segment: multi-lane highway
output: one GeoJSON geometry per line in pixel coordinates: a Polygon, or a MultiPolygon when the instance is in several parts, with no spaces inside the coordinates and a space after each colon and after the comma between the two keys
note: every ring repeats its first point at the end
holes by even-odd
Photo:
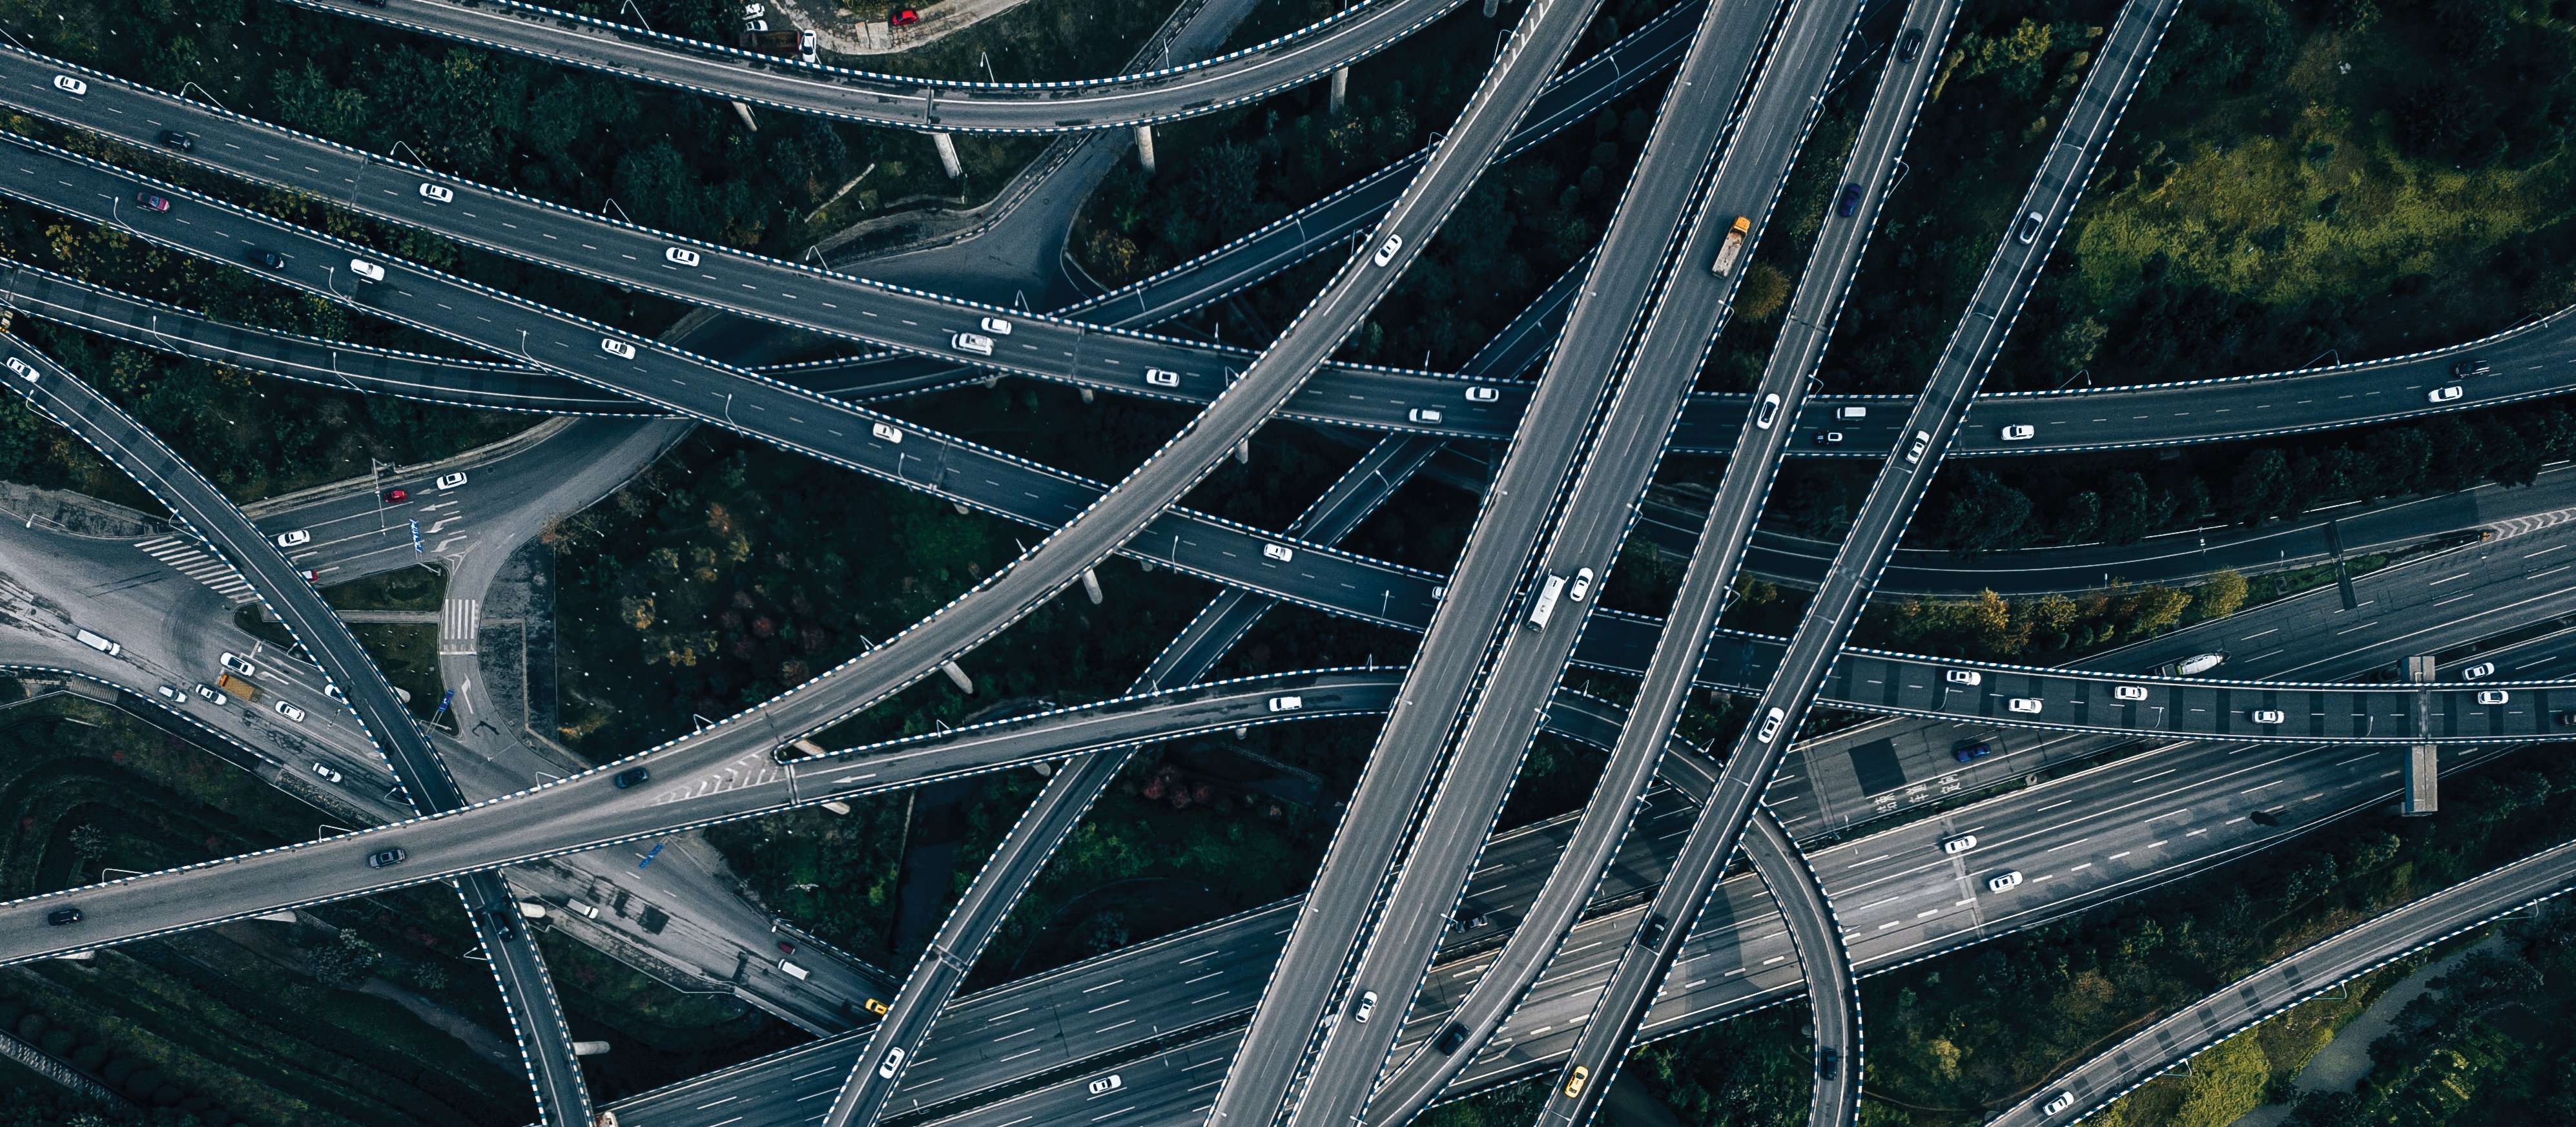
{"type": "MultiPolygon", "coordinates": [[[[1970,302],[1969,308],[1909,414],[1904,448],[1889,459],[1860,508],[1849,535],[1726,760],[1724,777],[1684,846],[1670,879],[1647,909],[1678,933],[1692,926],[1791,741],[1801,726],[1931,480],[1943,450],[1960,424],[2095,163],[2179,5],[2177,0],[2131,0],[2106,37],[1970,302]]],[[[1599,1104],[1680,949],[1680,935],[1641,937],[1625,952],[1567,1066],[1588,1070],[1595,1083],[1562,1087],[1549,1095],[1545,1119],[1579,1127],[1599,1104]]]]}

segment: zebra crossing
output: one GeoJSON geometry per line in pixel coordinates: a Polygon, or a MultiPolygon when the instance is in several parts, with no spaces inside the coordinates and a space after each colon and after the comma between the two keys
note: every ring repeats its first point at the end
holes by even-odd
{"type": "Polygon", "coordinates": [[[177,535],[166,535],[136,543],[136,547],[149,556],[211,589],[235,604],[249,603],[255,596],[252,586],[227,562],[189,538],[177,535]]]}
{"type": "Polygon", "coordinates": [[[441,656],[461,656],[474,654],[479,623],[479,600],[467,599],[450,599],[443,602],[440,620],[438,651],[441,656]]]}

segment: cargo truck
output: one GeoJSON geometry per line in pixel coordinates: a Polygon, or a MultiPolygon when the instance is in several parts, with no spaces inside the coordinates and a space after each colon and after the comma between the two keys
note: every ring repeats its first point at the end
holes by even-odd
{"type": "Polygon", "coordinates": [[[1749,218],[1740,216],[1735,218],[1713,262],[1712,270],[1715,275],[1723,277],[1729,275],[1741,256],[1749,237],[1750,227],[1749,218]]]}
{"type": "Polygon", "coordinates": [[[220,690],[245,702],[257,703],[261,698],[261,691],[254,683],[226,672],[218,677],[217,686],[220,690]]]}

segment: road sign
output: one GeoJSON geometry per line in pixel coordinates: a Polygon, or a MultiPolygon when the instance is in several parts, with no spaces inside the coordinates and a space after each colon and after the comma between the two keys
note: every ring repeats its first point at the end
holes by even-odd
{"type": "Polygon", "coordinates": [[[415,553],[425,553],[425,547],[422,540],[420,528],[417,519],[407,521],[415,553]]]}

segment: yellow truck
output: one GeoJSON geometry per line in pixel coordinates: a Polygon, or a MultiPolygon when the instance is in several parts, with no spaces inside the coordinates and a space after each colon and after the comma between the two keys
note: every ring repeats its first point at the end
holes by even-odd
{"type": "Polygon", "coordinates": [[[220,690],[245,702],[256,703],[261,699],[261,691],[254,683],[228,673],[220,675],[216,684],[220,690]]]}
{"type": "Polygon", "coordinates": [[[1713,273],[1721,277],[1729,275],[1741,256],[1749,237],[1750,223],[1748,216],[1735,218],[1712,264],[1713,273]]]}

